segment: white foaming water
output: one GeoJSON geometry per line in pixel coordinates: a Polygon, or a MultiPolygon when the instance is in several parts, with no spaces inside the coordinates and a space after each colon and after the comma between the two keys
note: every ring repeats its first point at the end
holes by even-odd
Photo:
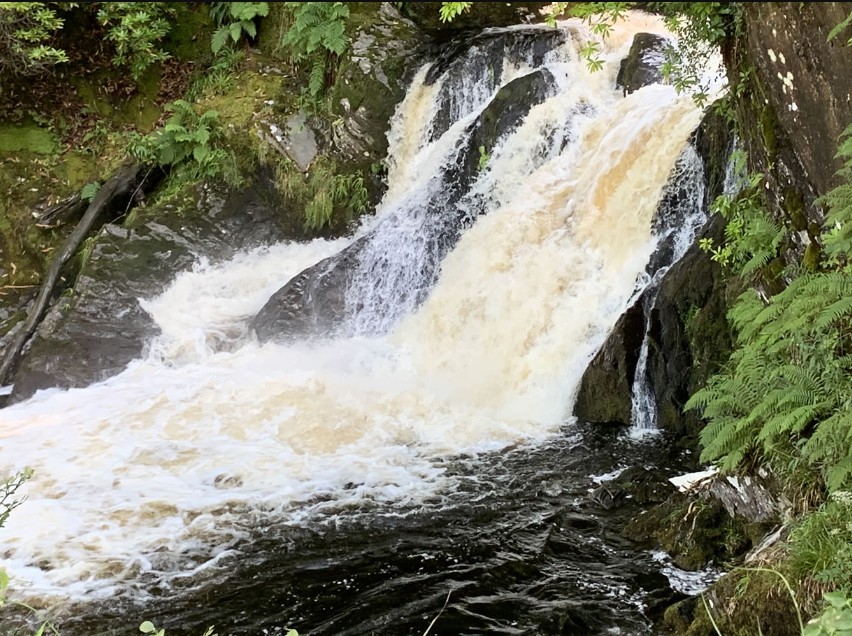
{"type": "MultiPolygon", "coordinates": [[[[480,196],[489,212],[468,229],[441,266],[439,282],[423,305],[386,336],[260,346],[243,337],[246,322],[277,284],[346,244],[319,242],[258,250],[217,266],[202,266],[178,278],[165,295],[144,303],[164,332],[150,345],[150,354],[113,378],[84,389],[42,392],[27,402],[0,411],[0,473],[31,467],[35,473],[25,488],[28,499],[4,528],[0,565],[10,573],[16,590],[34,602],[50,597],[103,598],[122,590],[143,594],[144,580],[168,587],[175,579],[197,576],[240,547],[255,526],[271,521],[296,523],[322,511],[373,502],[415,504],[453,485],[435,458],[497,449],[550,436],[569,414],[581,373],[632,295],[656,243],[650,223],[669,173],[701,114],[688,97],[678,98],[671,87],[651,85],[624,99],[611,81],[633,32],[650,28],[646,20],[611,39],[606,71],[591,76],[578,59],[574,40],[549,61],[561,91],[535,108],[514,134],[499,144],[470,196],[480,196]],[[542,148],[539,136],[549,135],[560,142],[542,148]]],[[[393,137],[395,156],[411,130],[419,137],[415,171],[392,172],[406,187],[392,184],[382,217],[404,219],[405,202],[425,196],[479,104],[433,142],[426,133],[437,107],[409,102],[393,137]]],[[[422,89],[426,103],[441,92],[422,89]]]]}

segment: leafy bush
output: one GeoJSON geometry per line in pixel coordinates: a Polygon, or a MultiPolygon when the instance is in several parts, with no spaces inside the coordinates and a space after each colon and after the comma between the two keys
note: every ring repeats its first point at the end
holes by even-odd
{"type": "Polygon", "coordinates": [[[761,191],[762,175],[756,174],[748,177],[746,189],[735,195],[722,194],[712,203],[711,210],[722,215],[726,221],[724,245],[715,246],[711,238],[702,238],[699,244],[702,250],[711,254],[712,260],[727,268],[744,276],[750,277],[760,272],[778,253],[784,234],[783,228],[769,217],[768,211],[763,204],[761,191]]]}
{"type": "Polygon", "coordinates": [[[209,13],[219,27],[212,37],[211,46],[213,53],[218,53],[228,41],[229,37],[235,44],[244,34],[253,39],[257,36],[257,30],[254,19],[267,16],[269,12],[268,2],[214,2],[209,13]]]}
{"type": "Polygon", "coordinates": [[[852,493],[845,491],[837,491],[818,510],[802,519],[792,530],[789,541],[789,560],[794,573],[801,578],[810,578],[835,588],[852,588],[852,493]]]}
{"type": "Polygon", "coordinates": [[[108,28],[107,39],[115,45],[114,63],[128,68],[132,77],[138,81],[150,66],[168,59],[170,54],[158,47],[170,30],[170,20],[174,18],[176,9],[174,3],[162,2],[106,2],[100,4],[97,17],[99,23],[108,28]]]}
{"type": "Polygon", "coordinates": [[[233,88],[237,73],[245,58],[245,54],[241,51],[226,46],[218,52],[209,66],[196,74],[186,94],[187,101],[193,102],[197,101],[204,95],[223,95],[233,88]]]}
{"type": "Polygon", "coordinates": [[[442,2],[439,10],[440,14],[440,20],[443,22],[449,22],[462,13],[468,11],[473,3],[471,2],[442,2]]]}
{"type": "Polygon", "coordinates": [[[807,624],[802,632],[802,636],[852,636],[852,599],[842,592],[831,592],[824,595],[827,606],[822,613],[807,624]]]}
{"type": "Polygon", "coordinates": [[[307,175],[293,169],[289,162],[277,165],[276,185],[278,190],[291,207],[304,210],[304,226],[306,230],[316,231],[332,225],[336,222],[347,222],[366,209],[369,198],[362,174],[339,174],[336,163],[320,157],[312,165],[310,171],[307,175]]]}
{"type": "MultiPolygon", "coordinates": [[[[65,51],[50,45],[53,35],[64,26],[63,19],[57,16],[56,9],[43,2],[0,2],[0,75],[9,73],[21,75],[33,75],[43,71],[58,63],[67,62],[68,57],[65,51]]],[[[50,3],[62,5],[70,3],[50,3]]]]}
{"type": "Polygon", "coordinates": [[[132,137],[129,147],[130,154],[139,161],[178,169],[179,176],[186,181],[196,181],[203,178],[223,177],[228,183],[236,184],[238,180],[232,156],[224,147],[218,112],[214,110],[209,110],[199,115],[190,103],[183,100],[177,100],[165,108],[173,113],[163,128],[145,136],[136,135],[132,137]]]}

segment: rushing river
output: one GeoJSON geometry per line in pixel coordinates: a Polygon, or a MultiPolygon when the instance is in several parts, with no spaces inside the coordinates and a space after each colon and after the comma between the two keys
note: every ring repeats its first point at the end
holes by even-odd
{"type": "Polygon", "coordinates": [[[689,98],[659,84],[623,97],[614,76],[635,32],[662,29],[648,16],[623,26],[605,43],[605,70],[591,74],[577,52],[589,35],[579,26],[488,33],[461,55],[420,70],[392,125],[389,192],[375,215],[351,239],[271,246],[182,273],[162,295],[142,302],[162,330],[143,357],[113,378],[84,389],[41,392],[27,402],[0,410],[0,471],[33,468],[25,502],[2,532],[0,564],[11,576],[14,597],[53,611],[68,634],[130,633],[142,619],[152,619],[175,634],[199,634],[212,623],[224,634],[285,633],[290,626],[305,634],[422,634],[450,596],[431,633],[647,634],[655,602],[672,595],[659,561],[622,541],[588,495],[602,476],[632,464],[669,462],[652,442],[638,443],[571,424],[570,412],[582,373],[622,311],[651,280],[645,267],[668,229],[653,225],[662,195],[698,161],[686,144],[702,115],[689,98]],[[274,291],[298,272],[364,237],[364,246],[346,300],[346,321],[337,331],[293,342],[258,344],[246,326],[274,291]],[[534,72],[542,74],[543,96],[464,176],[468,139],[501,88],[534,72]]]}

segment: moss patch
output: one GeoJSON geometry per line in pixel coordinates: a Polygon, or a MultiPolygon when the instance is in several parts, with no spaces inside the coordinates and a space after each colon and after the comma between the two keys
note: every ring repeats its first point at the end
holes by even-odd
{"type": "Polygon", "coordinates": [[[51,132],[34,124],[15,125],[7,124],[0,124],[0,153],[4,154],[15,153],[23,151],[43,155],[51,154],[56,151],[58,144],[56,139],[51,132]]]}

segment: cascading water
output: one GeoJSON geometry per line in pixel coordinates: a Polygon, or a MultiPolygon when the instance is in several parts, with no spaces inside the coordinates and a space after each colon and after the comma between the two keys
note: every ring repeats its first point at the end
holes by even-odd
{"type": "Polygon", "coordinates": [[[605,42],[606,69],[590,75],[577,50],[589,35],[578,25],[564,25],[557,39],[545,29],[508,32],[499,61],[469,51],[438,72],[421,71],[394,124],[389,191],[375,218],[352,241],[365,240],[346,298],[346,327],[333,337],[280,344],[252,342],[244,327],[279,282],[337,251],[350,241],[279,245],[181,275],[163,295],[144,303],[163,331],[144,356],[115,377],[83,389],[41,392],[29,401],[0,411],[0,471],[33,468],[25,503],[4,528],[0,565],[10,574],[16,594],[35,604],[115,599],[135,602],[209,587],[276,527],[307,528],[344,523],[348,515],[397,516],[467,504],[466,480],[447,468],[452,458],[477,456],[499,449],[548,447],[568,418],[582,372],[631,298],[644,286],[642,275],[660,239],[651,222],[670,175],[702,112],[668,86],[648,86],[624,98],[613,86],[619,62],[636,31],[662,29],[653,17],[636,17],[605,42]],[[500,88],[537,72],[544,84],[539,100],[481,156],[470,158],[470,135],[500,88]],[[529,33],[547,34],[548,51],[511,44],[512,37],[538,42],[529,33]],[[484,60],[493,60],[481,83],[458,81],[484,60]]]}

